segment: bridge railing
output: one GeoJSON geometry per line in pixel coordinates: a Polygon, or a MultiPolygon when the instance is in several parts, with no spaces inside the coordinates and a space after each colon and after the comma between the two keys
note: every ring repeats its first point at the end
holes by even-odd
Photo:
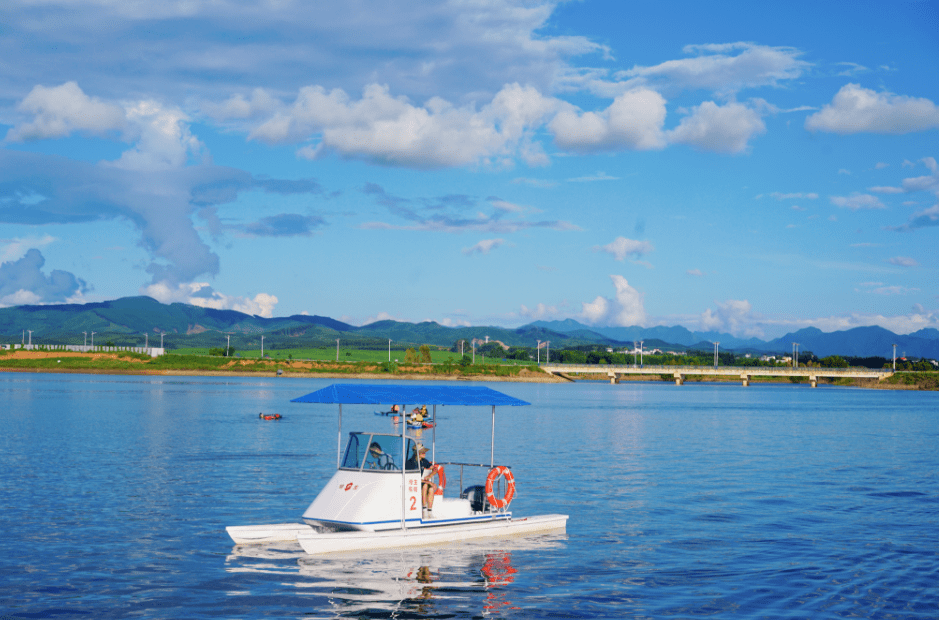
{"type": "Polygon", "coordinates": [[[836,374],[855,372],[887,374],[894,373],[889,369],[875,369],[864,367],[835,368],[814,366],[810,367],[802,366],[795,368],[788,366],[738,366],[686,365],[638,365],[632,364],[620,365],[604,364],[551,363],[540,365],[544,369],[555,369],[560,370],[576,368],[587,368],[597,373],[604,373],[612,371],[640,371],[668,373],[681,372],[692,375],[696,371],[705,373],[722,372],[758,375],[762,373],[779,373],[796,372],[800,374],[807,373],[827,373],[832,372],[836,374]]]}

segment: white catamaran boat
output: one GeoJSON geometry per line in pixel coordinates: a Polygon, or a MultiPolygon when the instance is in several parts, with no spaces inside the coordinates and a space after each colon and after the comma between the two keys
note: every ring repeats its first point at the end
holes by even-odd
{"type": "Polygon", "coordinates": [[[296,541],[310,554],[417,546],[483,538],[514,537],[539,532],[564,530],[568,515],[543,515],[518,518],[508,510],[515,492],[514,478],[509,467],[494,465],[495,407],[500,405],[517,406],[530,404],[486,387],[335,384],[291,401],[306,403],[331,403],[339,405],[339,432],[337,444],[337,471],[302,516],[302,523],[226,527],[235,544],[265,544],[296,541]],[[492,414],[492,439],[489,465],[473,463],[434,463],[433,471],[439,480],[431,514],[422,509],[421,472],[418,465],[419,441],[407,435],[406,424],[401,424],[401,434],[350,432],[343,453],[342,404],[401,404],[404,412],[408,403],[433,405],[435,422],[437,405],[490,406],[492,414]],[[444,496],[447,467],[454,474],[459,471],[460,489],[459,497],[444,496]],[[463,487],[465,470],[478,471],[481,484],[463,487]]]}

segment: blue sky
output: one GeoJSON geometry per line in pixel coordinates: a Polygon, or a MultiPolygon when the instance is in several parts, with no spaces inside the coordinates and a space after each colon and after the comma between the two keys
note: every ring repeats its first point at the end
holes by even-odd
{"type": "Polygon", "coordinates": [[[902,334],[939,325],[939,4],[932,2],[781,3],[753,8],[752,3],[352,0],[346,3],[104,0],[6,0],[0,14],[0,305],[78,303],[140,295],[274,317],[308,312],[360,324],[382,319],[514,327],[538,319],[574,319],[598,326],[671,325],[770,339],[809,325],[827,331],[877,324],[902,334]]]}

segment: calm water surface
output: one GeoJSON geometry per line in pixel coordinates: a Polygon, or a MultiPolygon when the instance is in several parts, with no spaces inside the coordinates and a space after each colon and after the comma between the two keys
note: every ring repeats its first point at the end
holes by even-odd
{"type": "MultiPolygon", "coordinates": [[[[939,609],[939,394],[782,386],[627,384],[488,384],[534,406],[497,409],[496,462],[511,465],[519,488],[512,510],[517,514],[569,513],[567,534],[367,555],[311,558],[296,547],[234,548],[223,528],[229,525],[295,521],[335,470],[337,434],[335,406],[290,404],[289,400],[329,384],[328,380],[121,377],[0,373],[0,618],[530,618],[938,618],[939,609]],[[281,422],[258,421],[260,411],[283,414],[281,422]]],[[[437,460],[489,461],[489,411],[447,407],[438,409],[437,460]]],[[[373,416],[371,407],[343,407],[343,430],[392,430],[391,421],[373,416]]]]}

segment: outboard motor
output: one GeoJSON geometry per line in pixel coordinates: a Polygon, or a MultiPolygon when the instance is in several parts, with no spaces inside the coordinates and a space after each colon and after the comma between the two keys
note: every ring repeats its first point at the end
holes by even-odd
{"type": "Polygon", "coordinates": [[[480,485],[467,487],[461,494],[460,499],[469,499],[471,510],[475,512],[481,512],[489,510],[489,504],[487,498],[486,498],[485,487],[480,485]]]}

